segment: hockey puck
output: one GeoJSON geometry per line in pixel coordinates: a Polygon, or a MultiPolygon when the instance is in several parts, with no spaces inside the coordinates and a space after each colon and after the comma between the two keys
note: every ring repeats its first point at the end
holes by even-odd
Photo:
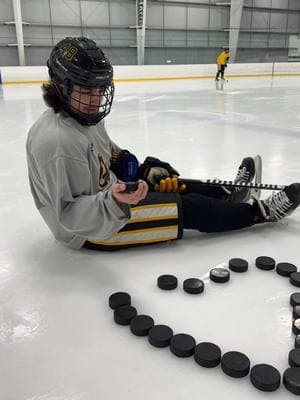
{"type": "Polygon", "coordinates": [[[240,378],[245,376],[248,375],[250,368],[250,361],[248,357],[242,353],[240,352],[235,351],[231,351],[226,353],[222,356],[221,363],[221,367],[224,373],[232,377],[236,378],[240,378]]]}
{"type": "Polygon", "coordinates": [[[203,342],[198,344],[195,348],[194,353],[194,358],[197,363],[201,366],[208,368],[216,367],[220,363],[221,359],[221,352],[220,348],[216,345],[212,343],[208,342],[203,342]]]}
{"type": "Polygon", "coordinates": [[[290,279],[290,283],[294,285],[295,286],[300,287],[300,272],[294,272],[292,273],[291,273],[289,277],[290,279]]]}
{"type": "Polygon", "coordinates": [[[290,295],[290,303],[293,307],[294,306],[300,305],[300,292],[295,292],[290,295]]]}
{"type": "Polygon", "coordinates": [[[296,335],[295,338],[294,347],[296,348],[300,348],[300,335],[296,335]]]}
{"type": "Polygon", "coordinates": [[[298,348],[294,349],[293,349],[289,352],[288,361],[290,366],[293,367],[300,367],[300,349],[298,348]]]}
{"type": "Polygon", "coordinates": [[[122,306],[114,310],[114,321],[120,325],[129,325],[131,320],[137,315],[137,311],[134,307],[130,306],[122,306]]]}
{"type": "Polygon", "coordinates": [[[293,367],[286,369],[283,375],[283,383],[286,388],[292,393],[298,395],[300,395],[300,368],[293,367]]]}
{"type": "Polygon", "coordinates": [[[210,270],[210,278],[213,282],[220,283],[224,283],[230,280],[230,273],[227,269],[223,268],[214,268],[210,270]]]}
{"type": "Polygon", "coordinates": [[[196,344],[195,339],[191,336],[187,334],[177,334],[173,336],[170,342],[170,349],[172,353],[178,357],[189,357],[193,355],[196,344]]]}
{"type": "Polygon", "coordinates": [[[258,389],[265,392],[272,392],[278,389],[280,385],[281,377],[280,373],[277,369],[270,365],[264,364],[257,364],[251,368],[250,377],[251,383],[258,389]]]}
{"type": "Polygon", "coordinates": [[[273,270],[275,267],[275,261],[273,258],[265,256],[261,256],[256,258],[256,262],[255,263],[257,268],[267,271],[268,270],[273,270]]]}
{"type": "Polygon", "coordinates": [[[297,320],[296,318],[293,322],[293,324],[292,329],[294,334],[296,335],[300,334],[300,319],[298,318],[297,320]]]}
{"type": "Polygon", "coordinates": [[[149,331],[154,325],[154,321],[151,316],[143,315],[138,315],[131,319],[130,324],[130,329],[133,334],[137,336],[147,336],[149,331]]]}
{"type": "Polygon", "coordinates": [[[131,305],[131,299],[129,294],[124,292],[116,292],[109,297],[109,304],[110,308],[115,309],[121,306],[127,305],[131,305]]]}
{"type": "Polygon", "coordinates": [[[300,292],[295,292],[290,295],[290,305],[294,307],[295,306],[299,306],[300,304],[300,292]]]}
{"type": "Polygon", "coordinates": [[[190,294],[198,294],[203,292],[204,290],[204,283],[202,280],[195,278],[188,278],[190,279],[186,279],[183,283],[183,287],[184,291],[190,294]]]}
{"type": "Polygon", "coordinates": [[[167,326],[165,325],[154,325],[150,330],[148,336],[148,340],[151,345],[155,347],[160,347],[158,348],[167,347],[170,343],[171,339],[173,336],[173,330],[167,326]]]}
{"type": "Polygon", "coordinates": [[[300,305],[296,305],[298,306],[294,306],[293,309],[293,318],[296,319],[300,318],[300,305]]]}
{"type": "Polygon", "coordinates": [[[288,277],[292,274],[291,273],[297,272],[297,267],[294,265],[290,263],[286,263],[285,262],[281,263],[278,263],[276,267],[276,272],[280,275],[284,277],[288,277]]]}
{"type": "Polygon", "coordinates": [[[178,284],[178,281],[176,276],[172,275],[160,275],[157,280],[157,284],[160,289],[167,290],[171,290],[176,288],[178,284]]]}
{"type": "Polygon", "coordinates": [[[248,269],[248,263],[246,260],[238,258],[234,258],[229,260],[229,269],[235,272],[242,273],[242,272],[246,272],[248,269]]]}

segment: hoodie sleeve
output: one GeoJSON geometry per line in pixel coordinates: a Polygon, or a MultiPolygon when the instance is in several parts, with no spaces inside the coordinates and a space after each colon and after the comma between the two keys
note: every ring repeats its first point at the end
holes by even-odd
{"type": "Polygon", "coordinates": [[[120,207],[117,202],[113,199],[111,188],[101,191],[94,195],[90,195],[90,184],[91,178],[88,164],[84,161],[62,156],[58,156],[46,164],[41,171],[43,180],[51,208],[53,209],[60,224],[68,232],[85,237],[103,240],[110,238],[112,234],[118,232],[127,222],[130,217],[130,207],[123,204],[120,207]]]}

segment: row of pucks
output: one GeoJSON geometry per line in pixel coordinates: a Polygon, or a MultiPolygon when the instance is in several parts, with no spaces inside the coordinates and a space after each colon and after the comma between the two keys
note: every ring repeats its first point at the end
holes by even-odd
{"type": "MultiPolygon", "coordinates": [[[[183,333],[174,335],[172,329],[165,325],[154,325],[153,319],[146,315],[137,315],[136,309],[131,306],[131,299],[129,294],[121,292],[110,295],[109,304],[114,311],[114,319],[116,323],[123,325],[130,325],[131,332],[138,336],[148,336],[148,340],[150,344],[156,347],[165,347],[170,345],[170,349],[173,354],[179,357],[189,357],[193,355],[196,362],[203,367],[210,368],[220,365],[224,373],[235,378],[240,378],[248,375],[250,368],[250,361],[246,355],[242,353],[234,351],[230,351],[221,356],[221,350],[217,345],[207,342],[203,342],[196,345],[195,339],[191,336],[183,333]]],[[[272,366],[265,364],[258,364],[251,368],[250,379],[253,385],[261,390],[270,392],[276,390],[280,385],[280,373],[272,366]]]]}

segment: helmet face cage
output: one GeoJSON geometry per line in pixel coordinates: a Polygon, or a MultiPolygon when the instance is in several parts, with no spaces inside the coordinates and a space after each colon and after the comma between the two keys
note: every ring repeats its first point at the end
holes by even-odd
{"type": "Polygon", "coordinates": [[[114,86],[113,83],[106,87],[87,87],[75,85],[71,85],[68,91],[68,113],[83,125],[95,125],[107,115],[109,114],[114,94],[114,86]]]}
{"type": "Polygon", "coordinates": [[[114,86],[112,81],[113,75],[113,69],[109,61],[101,50],[94,41],[86,38],[66,38],[57,44],[52,51],[47,64],[48,65],[50,78],[61,101],[63,109],[75,119],[83,125],[95,125],[110,112],[114,94],[114,86]]]}

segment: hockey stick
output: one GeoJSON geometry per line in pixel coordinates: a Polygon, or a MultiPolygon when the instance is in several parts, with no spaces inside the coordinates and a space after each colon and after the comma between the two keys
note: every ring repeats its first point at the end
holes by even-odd
{"type": "Polygon", "coordinates": [[[286,188],[288,186],[283,185],[267,184],[259,183],[261,184],[249,183],[243,183],[237,184],[232,181],[221,180],[215,179],[202,180],[190,179],[179,178],[178,180],[178,184],[187,184],[185,185],[192,184],[199,184],[213,186],[222,186],[230,188],[238,187],[243,188],[251,188],[263,190],[282,190],[286,188]]]}

